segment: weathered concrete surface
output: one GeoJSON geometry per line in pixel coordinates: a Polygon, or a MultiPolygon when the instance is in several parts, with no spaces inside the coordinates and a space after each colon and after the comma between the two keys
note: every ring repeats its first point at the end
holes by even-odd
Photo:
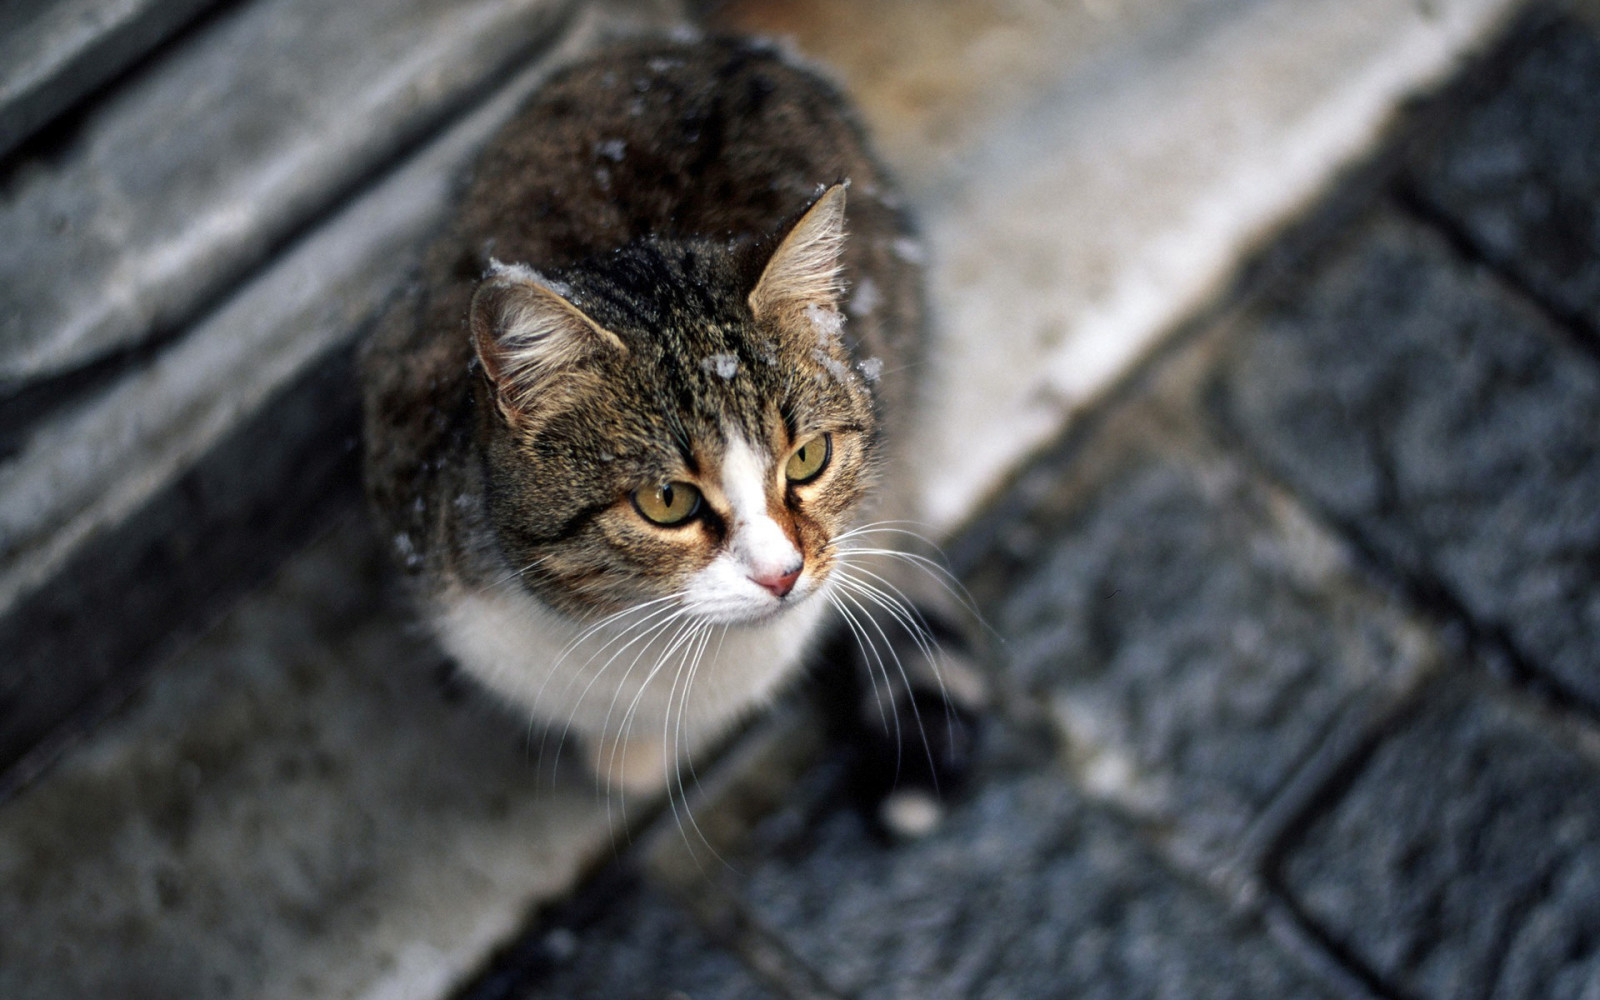
{"type": "Polygon", "coordinates": [[[7,651],[0,686],[0,798],[47,767],[57,754],[122,700],[151,666],[208,627],[228,605],[269,574],[334,512],[354,506],[360,493],[358,459],[359,410],[350,388],[354,374],[353,353],[345,349],[315,362],[263,401],[263,411],[241,416],[199,461],[153,488],[145,508],[119,522],[107,525],[64,558],[53,581],[19,596],[0,617],[0,647],[7,651]]]}
{"type": "Polygon", "coordinates": [[[930,240],[932,293],[940,345],[925,448],[944,457],[929,466],[924,491],[931,520],[943,530],[962,520],[1018,460],[1054,435],[1070,416],[1090,404],[1184,316],[1214,292],[1254,241],[1313,196],[1338,166],[1366,150],[1403,96],[1441,73],[1510,6],[1505,0],[1299,0],[1272,2],[1204,0],[1047,4],[1010,0],[978,5],[930,5],[909,0],[771,2],[742,0],[728,5],[723,24],[795,34],[802,51],[836,67],[885,143],[890,166],[902,177],[930,240]]]}
{"type": "Polygon", "coordinates": [[[329,536],[291,562],[271,587],[243,603],[213,632],[154,676],[127,713],[0,811],[0,994],[11,1000],[88,996],[166,998],[439,998],[519,927],[531,903],[560,891],[611,847],[606,803],[587,779],[553,780],[523,725],[476,700],[449,703],[434,680],[441,660],[402,606],[384,595],[385,558],[357,512],[348,513],[329,536]]]}
{"type": "Polygon", "coordinates": [[[212,0],[21,0],[0,7],[0,158],[29,134],[94,88],[102,84],[216,1],[212,0]]]}
{"type": "Polygon", "coordinates": [[[1600,480],[1600,369],[1531,305],[1510,295],[1481,269],[1457,259],[1439,238],[1415,226],[1382,215],[1363,230],[1295,298],[1274,309],[1238,344],[1238,361],[1219,376],[1220,405],[1243,439],[1284,479],[1408,577],[1444,587],[1481,627],[1506,636],[1527,664],[1591,704],[1600,706],[1600,480]]]}
{"type": "Polygon", "coordinates": [[[1578,1000],[1593,996],[1600,979],[1600,763],[1562,741],[1559,721],[1476,692],[1443,691],[1376,750],[1346,791],[1292,845],[1282,865],[1283,886],[1330,935],[1378,976],[1414,997],[1441,1000],[1467,997],[1578,1000]]]}
{"type": "Polygon", "coordinates": [[[1448,222],[1480,254],[1562,314],[1580,320],[1600,348],[1600,133],[1593,124],[1600,119],[1600,39],[1569,16],[1544,16],[1537,27],[1525,34],[1513,55],[1491,80],[1483,81],[1447,135],[1417,158],[1410,184],[1429,210],[1448,222]]]}
{"type": "Polygon", "coordinates": [[[148,72],[129,80],[91,110],[70,140],[50,157],[12,164],[0,200],[0,345],[0,384],[60,373],[170,330],[365,175],[378,168],[554,38],[571,4],[564,0],[398,0],[330,6],[317,0],[259,0],[220,14],[148,72]]]}

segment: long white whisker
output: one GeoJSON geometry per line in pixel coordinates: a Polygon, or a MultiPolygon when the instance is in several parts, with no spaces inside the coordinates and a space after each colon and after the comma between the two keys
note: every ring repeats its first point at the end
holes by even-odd
{"type": "MultiPolygon", "coordinates": [[[[637,643],[647,643],[684,613],[680,607],[655,607],[639,621],[629,624],[599,647],[575,670],[568,672],[567,682],[561,693],[563,701],[586,669],[602,654],[615,643],[627,639],[591,676],[569,713],[561,734],[561,742],[565,743],[577,710],[594,686],[618,658],[637,643]]],[[[571,647],[563,653],[547,672],[535,696],[535,705],[540,704],[547,684],[556,675],[557,669],[575,647],[571,647]]],[[[636,607],[642,609],[666,602],[672,598],[662,598],[636,607]]],[[[608,617],[607,621],[620,617],[619,613],[608,617]]],[[[559,763],[559,743],[556,763],[559,763]]]]}
{"type": "MultiPolygon", "coordinates": [[[[687,707],[690,697],[690,690],[697,675],[704,653],[704,644],[691,666],[682,704],[687,707]]],[[[692,745],[684,745],[682,759],[689,769],[690,775],[698,786],[698,776],[695,771],[692,745]]],[[[728,632],[728,627],[724,625],[718,630],[717,649],[712,655],[712,662],[719,662],[728,632]]],[[[713,623],[707,622],[707,644],[709,640],[709,634],[713,627],[713,623]]],[[[675,738],[675,745],[681,743],[681,731],[675,738]]],[[[680,732],[681,728],[682,715],[680,715],[680,732]]]]}
{"type": "MultiPolygon", "coordinates": [[[[1003,636],[989,624],[978,608],[975,600],[960,579],[941,561],[918,553],[889,548],[849,545],[838,549],[842,562],[849,562],[849,556],[857,554],[901,559],[925,572],[947,594],[976,621],[981,628],[993,639],[1003,645],[1005,641],[1003,636]]],[[[830,544],[835,544],[847,537],[850,533],[834,537],[830,544]]],[[[914,532],[902,532],[918,539],[927,540],[914,532]]],[[[900,529],[874,529],[896,531],[900,529]]]]}
{"type": "MultiPolygon", "coordinates": [[[[608,775],[615,774],[617,755],[629,739],[639,706],[646,691],[659,673],[698,632],[704,625],[703,621],[685,611],[684,620],[639,685],[620,722],[618,739],[613,745],[612,758],[607,767],[608,775]]],[[[620,698],[626,681],[636,666],[640,657],[636,657],[618,685],[602,725],[602,733],[610,730],[610,719],[620,698]]],[[[609,800],[610,782],[608,777],[608,796],[609,800]]],[[[626,814],[624,803],[624,822],[626,814]]]]}
{"type": "Polygon", "coordinates": [[[880,715],[880,719],[886,732],[893,728],[898,743],[900,737],[897,715],[891,728],[890,715],[885,709],[885,701],[893,702],[893,686],[885,663],[853,612],[844,604],[838,595],[830,591],[826,597],[844,619],[861,653],[873,691],[875,703],[880,715]],[[881,694],[878,688],[878,676],[872,669],[874,660],[883,676],[885,687],[881,694]]]}
{"type": "MultiPolygon", "coordinates": [[[[859,582],[840,576],[841,589],[862,611],[868,622],[882,639],[895,663],[898,672],[909,696],[914,687],[904,665],[890,640],[877,620],[859,600],[856,595],[860,593],[889,610],[870,590],[863,588],[859,582]]],[[[937,780],[937,766],[922,718],[914,699],[907,698],[921,738],[932,776],[937,780]]],[[[898,743],[898,716],[896,714],[898,743]]],[[[930,656],[930,667],[934,666],[930,656]]],[[[943,685],[940,679],[941,690],[943,685]]]]}
{"type": "Polygon", "coordinates": [[[657,599],[607,616],[566,645],[549,668],[534,697],[534,705],[541,704],[547,685],[578,646],[604,626],[629,614],[648,610],[639,621],[626,624],[594,650],[584,662],[566,673],[567,682],[561,693],[563,700],[584,671],[613,644],[627,640],[591,677],[589,684],[579,696],[579,705],[597,678],[606,671],[617,656],[654,631],[654,623],[670,620],[677,609],[671,606],[653,607],[670,601],[671,597],[657,599]]]}
{"type": "Polygon", "coordinates": [[[893,606],[886,607],[918,642],[924,653],[931,652],[929,645],[934,639],[933,630],[921,613],[899,587],[883,576],[863,566],[845,563],[838,570],[846,580],[871,590],[893,606]],[[861,577],[870,577],[877,585],[868,582],[861,577]]]}
{"type": "Polygon", "coordinates": [[[903,595],[891,583],[874,573],[861,567],[851,567],[840,573],[840,584],[847,589],[854,589],[886,612],[901,626],[918,646],[932,674],[945,707],[947,737],[953,741],[955,723],[951,706],[952,701],[939,666],[934,647],[935,640],[922,617],[902,599],[903,595]],[[881,581],[892,593],[852,576],[851,571],[864,573],[881,581]]]}
{"type": "MultiPolygon", "coordinates": [[[[688,709],[692,686],[710,639],[713,624],[707,621],[701,628],[699,638],[692,654],[685,662],[683,693],[678,703],[676,724],[663,724],[663,752],[670,752],[674,766],[673,774],[677,781],[677,790],[683,801],[683,812],[696,836],[719,862],[726,863],[700,827],[691,810],[682,771],[683,764],[687,761],[693,775],[692,760],[688,759],[693,750],[683,742],[683,721],[688,709]],[[668,747],[666,741],[669,727],[672,729],[672,745],[668,747]]],[[[677,820],[681,835],[688,846],[688,835],[680,816],[677,820]]],[[[691,857],[695,857],[697,867],[701,867],[698,857],[691,852],[691,857]]],[[[679,812],[674,805],[675,817],[679,812]]]]}
{"type": "MultiPolygon", "coordinates": [[[[854,603],[868,623],[878,635],[892,660],[908,694],[913,688],[910,678],[893,644],[881,625],[856,595],[857,591],[851,581],[844,579],[840,580],[842,595],[854,603]]],[[[931,751],[918,709],[913,701],[909,702],[925,749],[928,753],[930,764],[932,763],[931,751]]],[[[902,741],[899,722],[899,713],[894,713],[897,751],[897,772],[900,764],[899,754],[902,741]]],[[[885,677],[888,682],[888,675],[885,667],[885,677]]],[[[893,689],[891,683],[890,690],[892,698],[893,689]]]]}

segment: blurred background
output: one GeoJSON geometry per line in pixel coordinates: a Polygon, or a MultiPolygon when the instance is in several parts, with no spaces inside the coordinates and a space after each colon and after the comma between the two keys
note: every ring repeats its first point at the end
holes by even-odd
{"type": "Polygon", "coordinates": [[[1600,964],[1600,7],[1592,0],[378,0],[15,0],[0,5],[0,996],[467,998],[1271,997],[1597,999],[1600,964]],[[361,507],[353,346],[409,275],[475,151],[551,70],[617,37],[709,32],[769,35],[832,76],[855,98],[924,235],[936,337],[922,483],[930,526],[991,629],[994,697],[972,780],[930,837],[893,844],[855,795],[861,749],[822,723],[816,681],[744,733],[680,803],[621,803],[540,757],[527,730],[456,681],[397,593],[361,507]]]}

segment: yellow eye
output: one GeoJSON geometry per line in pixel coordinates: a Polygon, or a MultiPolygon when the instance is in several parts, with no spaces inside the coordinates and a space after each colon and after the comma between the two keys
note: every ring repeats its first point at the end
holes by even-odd
{"type": "Polygon", "coordinates": [[[670,482],[656,486],[637,489],[632,495],[634,506],[643,517],[657,525],[670,526],[682,524],[699,511],[701,504],[701,493],[695,486],[684,482],[670,482]]]}
{"type": "Polygon", "coordinates": [[[831,435],[826,433],[810,438],[796,451],[789,457],[785,471],[790,483],[801,484],[816,478],[826,467],[831,457],[831,435]]]}

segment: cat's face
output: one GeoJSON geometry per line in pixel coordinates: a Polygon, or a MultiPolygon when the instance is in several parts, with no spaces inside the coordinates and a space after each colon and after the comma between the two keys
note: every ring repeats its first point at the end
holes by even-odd
{"type": "Polygon", "coordinates": [[[472,309],[473,337],[486,376],[480,398],[491,514],[503,553],[533,593],[564,611],[593,616],[651,603],[719,623],[758,622],[812,596],[825,585],[838,557],[832,541],[858,520],[875,478],[875,423],[870,382],[855,370],[840,327],[838,267],[843,241],[843,187],[832,188],[819,200],[764,260],[750,260],[752,249],[698,241],[630,247],[606,261],[548,279],[522,267],[500,267],[481,285],[472,309]]]}

